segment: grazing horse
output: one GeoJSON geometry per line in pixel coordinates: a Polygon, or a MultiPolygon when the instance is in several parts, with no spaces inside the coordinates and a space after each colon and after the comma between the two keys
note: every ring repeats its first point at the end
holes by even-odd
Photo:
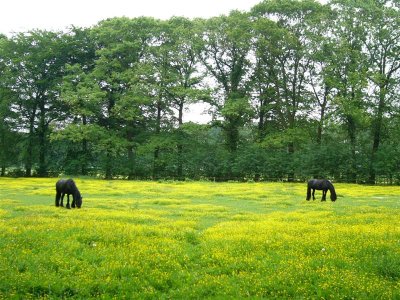
{"type": "Polygon", "coordinates": [[[313,180],[308,181],[307,190],[307,196],[306,200],[310,200],[311,196],[311,189],[312,191],[313,200],[315,200],[315,190],[322,190],[323,192],[322,198],[321,201],[326,201],[326,195],[328,190],[330,191],[330,195],[331,201],[336,201],[337,197],[334,186],[332,184],[329,180],[324,179],[320,180],[316,179],[311,179],[313,180]]]}
{"type": "Polygon", "coordinates": [[[82,197],[74,181],[71,179],[63,180],[65,179],[60,179],[56,184],[56,193],[55,204],[58,208],[58,206],[63,206],[63,199],[66,193],[67,195],[67,203],[66,208],[70,209],[69,196],[70,195],[72,195],[73,199],[72,204],[71,202],[71,207],[74,208],[76,207],[81,208],[82,202],[82,197]],[[60,201],[61,198],[61,203],[60,201]]]}

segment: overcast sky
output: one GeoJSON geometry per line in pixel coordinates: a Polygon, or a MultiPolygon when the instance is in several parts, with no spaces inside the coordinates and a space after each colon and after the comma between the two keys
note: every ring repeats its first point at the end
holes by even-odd
{"type": "Polygon", "coordinates": [[[0,15],[0,33],[9,35],[14,32],[27,31],[33,29],[62,30],[67,28],[71,25],[82,27],[89,27],[104,19],[120,16],[132,17],[149,16],[161,19],[167,19],[173,16],[184,16],[189,18],[200,17],[206,18],[223,14],[227,14],[232,10],[236,9],[249,12],[250,8],[262,0],[109,0],[3,0],[1,4],[0,15]]]}

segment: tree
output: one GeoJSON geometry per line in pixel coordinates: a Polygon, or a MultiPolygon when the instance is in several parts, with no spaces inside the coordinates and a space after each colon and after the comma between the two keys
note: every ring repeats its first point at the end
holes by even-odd
{"type": "Polygon", "coordinates": [[[209,19],[204,21],[203,29],[199,37],[198,54],[207,71],[214,79],[218,86],[215,102],[213,104],[217,106],[219,115],[223,118],[221,125],[225,134],[227,149],[231,155],[231,160],[235,160],[235,153],[238,147],[239,139],[239,129],[252,118],[253,112],[249,100],[249,93],[248,84],[250,80],[249,72],[251,65],[250,56],[251,52],[252,24],[248,14],[236,11],[232,11],[229,16],[222,16],[209,19]]]}
{"type": "MultiPolygon", "coordinates": [[[[287,142],[288,161],[292,161],[295,150],[295,139],[303,134],[299,129],[299,122],[309,109],[311,96],[307,88],[306,76],[310,71],[311,59],[307,54],[307,48],[309,44],[309,24],[321,10],[321,5],[314,1],[295,1],[267,0],[257,5],[252,9],[252,13],[259,18],[265,18],[276,21],[277,25],[266,24],[270,27],[267,36],[263,33],[259,34],[257,55],[257,71],[269,75],[264,79],[270,84],[258,92],[263,108],[266,100],[273,112],[273,117],[282,139],[287,142]]],[[[294,180],[294,169],[288,172],[288,181],[294,180]]],[[[266,21],[259,21],[262,26],[266,21]]],[[[266,126],[262,123],[261,128],[266,126]]]]}
{"type": "MultiPolygon", "coordinates": [[[[196,24],[184,18],[178,18],[174,17],[161,25],[162,37],[161,42],[159,47],[154,47],[153,55],[151,63],[155,69],[154,74],[158,75],[154,82],[157,82],[159,97],[164,98],[163,102],[177,112],[173,114],[173,119],[177,116],[176,121],[171,123],[175,128],[171,134],[176,136],[170,141],[176,144],[177,157],[176,162],[176,174],[178,178],[183,178],[183,156],[185,135],[182,129],[183,121],[184,109],[189,105],[208,98],[208,93],[200,87],[203,77],[198,71],[199,65],[199,60],[194,50],[195,46],[192,38],[196,31],[196,24]]],[[[160,132],[160,122],[158,122],[158,135],[160,132]]]]}
{"type": "Polygon", "coordinates": [[[64,71],[67,56],[65,50],[64,34],[44,31],[32,31],[26,34],[19,34],[11,38],[4,46],[6,53],[5,60],[11,80],[8,83],[7,88],[15,94],[18,98],[12,103],[11,110],[18,112],[19,130],[27,132],[24,157],[25,165],[25,172],[26,176],[31,176],[34,162],[38,163],[37,174],[44,177],[47,173],[47,164],[46,160],[49,146],[49,123],[57,117],[59,105],[59,89],[64,71]],[[33,158],[37,149],[38,159],[33,158]]]}
{"type": "Polygon", "coordinates": [[[376,180],[376,174],[375,165],[377,162],[377,154],[381,145],[385,121],[388,117],[388,113],[393,110],[396,99],[395,87],[399,85],[400,75],[400,10],[394,6],[394,1],[385,0],[387,1],[364,1],[359,3],[360,17],[362,26],[366,28],[366,36],[364,40],[364,46],[368,69],[367,75],[372,92],[371,96],[372,126],[372,151],[370,161],[369,175],[368,182],[373,184],[376,180]]]}
{"type": "Polygon", "coordinates": [[[332,50],[330,58],[329,68],[325,76],[328,83],[332,88],[332,91],[337,110],[337,116],[343,122],[347,135],[350,150],[346,177],[348,182],[356,182],[360,171],[358,167],[360,164],[357,153],[361,150],[358,139],[360,132],[368,121],[366,113],[366,99],[365,99],[367,83],[366,77],[367,67],[365,57],[362,52],[363,41],[365,38],[365,29],[361,24],[359,19],[354,17],[358,14],[356,7],[352,6],[353,2],[343,1],[339,0],[331,3],[334,14],[330,32],[331,38],[330,47],[332,50]]]}
{"type": "Polygon", "coordinates": [[[6,168],[17,163],[18,157],[15,156],[15,149],[18,142],[19,136],[17,132],[17,124],[15,124],[16,112],[11,110],[11,106],[17,95],[11,90],[8,83],[11,79],[7,65],[7,60],[5,58],[8,54],[6,53],[8,40],[6,36],[0,35],[0,119],[2,120],[0,123],[0,176],[4,176],[6,172],[6,168]]]}
{"type": "MultiPolygon", "coordinates": [[[[154,31],[157,24],[156,20],[144,17],[135,19],[121,18],[110,19],[100,22],[91,32],[92,37],[97,43],[96,59],[94,68],[90,73],[89,82],[95,83],[94,94],[100,91],[103,96],[94,98],[97,110],[95,114],[95,124],[92,128],[96,138],[96,150],[102,159],[106,178],[111,178],[116,165],[116,158],[121,157],[126,152],[128,157],[132,157],[135,129],[147,114],[145,106],[148,102],[147,90],[143,88],[142,79],[144,67],[142,61],[150,45],[154,40],[154,31]]],[[[132,159],[130,159],[128,168],[132,171],[132,159]]]]}
{"type": "Polygon", "coordinates": [[[68,36],[69,51],[68,55],[69,59],[67,64],[62,86],[60,98],[63,109],[58,116],[58,127],[52,136],[53,142],[60,141],[64,141],[63,145],[67,150],[67,154],[57,158],[62,166],[64,171],[71,172],[75,174],[80,173],[87,176],[89,166],[92,159],[89,150],[89,144],[94,138],[87,125],[94,122],[93,118],[98,112],[98,99],[103,97],[103,94],[91,73],[94,69],[96,56],[95,53],[96,48],[94,40],[90,37],[90,30],[77,28],[73,27],[68,36]],[[61,127],[65,131],[59,131],[61,127]]]}

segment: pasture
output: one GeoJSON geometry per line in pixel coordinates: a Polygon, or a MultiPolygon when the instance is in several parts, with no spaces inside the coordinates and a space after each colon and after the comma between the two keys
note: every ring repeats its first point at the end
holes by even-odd
{"type": "Polygon", "coordinates": [[[222,299],[242,298],[347,299],[400,299],[400,188],[343,184],[335,184],[338,200],[334,202],[328,201],[320,203],[321,191],[316,192],[317,201],[306,201],[306,184],[272,183],[153,182],[121,181],[108,181],[89,179],[75,179],[83,198],[82,209],[68,209],[55,207],[55,179],[14,179],[0,178],[0,299],[63,298],[88,299],[92,298],[109,299],[199,299],[203,298],[222,299]]]}

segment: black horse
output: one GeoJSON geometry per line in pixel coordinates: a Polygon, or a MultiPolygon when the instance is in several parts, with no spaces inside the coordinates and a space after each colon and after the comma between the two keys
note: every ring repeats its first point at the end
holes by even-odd
{"type": "Polygon", "coordinates": [[[324,179],[320,180],[316,179],[311,179],[313,180],[308,181],[307,190],[307,196],[306,200],[310,200],[311,196],[311,189],[312,191],[313,200],[315,200],[315,190],[322,190],[323,192],[322,198],[321,201],[326,201],[326,195],[328,190],[330,191],[330,195],[331,201],[336,201],[337,197],[334,186],[333,185],[329,180],[324,179]]]}
{"type": "Polygon", "coordinates": [[[82,201],[82,197],[74,181],[71,179],[63,180],[65,179],[60,179],[56,184],[56,193],[55,204],[58,208],[58,206],[63,206],[63,200],[66,193],[67,195],[67,204],[66,206],[69,210],[70,206],[69,199],[69,195],[72,195],[73,199],[71,206],[73,208],[77,207],[81,209],[82,201]],[[60,201],[61,198],[61,203],[60,201]]]}

